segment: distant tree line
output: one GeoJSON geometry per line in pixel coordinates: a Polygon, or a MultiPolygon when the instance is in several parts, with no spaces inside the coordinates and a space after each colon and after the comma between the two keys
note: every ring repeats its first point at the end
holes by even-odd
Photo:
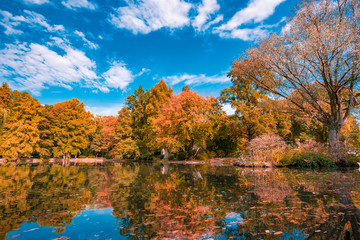
{"type": "Polygon", "coordinates": [[[359,149],[360,133],[358,124],[354,115],[359,106],[360,56],[360,3],[356,0],[344,0],[338,1],[325,0],[321,1],[306,1],[279,34],[274,34],[248,50],[238,59],[234,60],[229,76],[232,81],[232,86],[223,90],[219,98],[201,96],[185,86],[181,92],[174,94],[172,89],[162,80],[150,90],[144,90],[142,86],[126,99],[124,106],[118,113],[117,117],[94,116],[84,109],[84,104],[77,99],[44,106],[26,92],[13,91],[4,83],[0,89],[0,154],[4,159],[13,160],[33,156],[44,158],[57,157],[67,160],[71,157],[90,156],[130,159],[156,159],[162,157],[173,159],[184,159],[235,156],[245,149],[251,140],[263,134],[273,133],[281,137],[288,145],[297,146],[302,142],[311,139],[328,145],[332,149],[343,147],[354,150],[359,149]],[[236,113],[228,117],[220,106],[226,102],[236,109],[236,113]]]}
{"type": "MultiPolygon", "coordinates": [[[[300,142],[313,139],[321,143],[328,143],[328,128],[317,120],[308,116],[300,111],[294,111],[285,99],[274,99],[253,88],[249,81],[243,78],[234,78],[232,87],[224,89],[220,97],[203,97],[186,87],[179,93],[174,94],[172,89],[162,80],[149,90],[144,90],[141,86],[131,95],[127,98],[123,108],[119,111],[117,117],[109,116],[95,116],[84,109],[84,104],[77,99],[73,99],[52,105],[43,106],[27,92],[11,91],[7,84],[3,83],[0,89],[0,157],[10,161],[33,157],[48,159],[52,157],[60,158],[67,161],[71,158],[82,157],[97,157],[151,160],[165,158],[182,160],[187,159],[205,159],[213,157],[227,157],[236,156],[247,147],[249,142],[258,136],[268,133],[274,133],[294,146],[300,142]],[[231,103],[236,109],[236,114],[228,116],[223,110],[221,103],[231,103]]],[[[351,117],[341,132],[341,142],[354,149],[358,148],[360,144],[360,130],[355,118],[351,117]]]]}

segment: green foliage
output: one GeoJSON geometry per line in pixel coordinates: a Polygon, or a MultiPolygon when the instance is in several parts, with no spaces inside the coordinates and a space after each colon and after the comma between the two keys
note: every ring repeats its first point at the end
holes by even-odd
{"type": "Polygon", "coordinates": [[[305,168],[309,168],[330,167],[335,167],[335,162],[323,153],[319,152],[309,152],[305,151],[301,152],[297,152],[291,151],[284,157],[278,162],[278,166],[288,166],[305,168]]]}
{"type": "Polygon", "coordinates": [[[131,126],[131,113],[127,108],[123,108],[123,109],[119,111],[118,121],[115,127],[115,140],[116,144],[113,150],[113,155],[118,158],[125,159],[134,159],[140,155],[140,151],[135,138],[133,129],[131,126]]]}

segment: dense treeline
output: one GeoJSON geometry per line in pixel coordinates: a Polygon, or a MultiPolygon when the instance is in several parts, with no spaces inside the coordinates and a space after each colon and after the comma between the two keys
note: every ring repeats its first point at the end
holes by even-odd
{"type": "MultiPolygon", "coordinates": [[[[53,157],[60,158],[67,162],[71,157],[97,157],[152,160],[164,158],[183,160],[192,158],[205,159],[212,157],[224,157],[237,156],[246,149],[251,141],[264,134],[274,133],[287,143],[294,147],[311,139],[324,144],[328,141],[328,128],[316,120],[298,111],[294,111],[286,100],[269,98],[266,94],[253,88],[249,81],[242,78],[233,78],[233,86],[223,90],[219,98],[201,96],[187,87],[177,94],[162,80],[150,90],[144,90],[141,86],[131,95],[127,98],[123,108],[119,111],[117,117],[109,116],[95,116],[85,110],[84,105],[77,98],[52,105],[43,106],[27,92],[11,91],[5,82],[1,85],[0,92],[1,121],[0,130],[0,154],[4,159],[12,161],[30,157],[46,159],[53,157]],[[236,109],[236,115],[227,116],[223,110],[221,103],[231,103],[236,109]]],[[[341,142],[356,151],[360,144],[360,134],[359,127],[354,117],[351,117],[341,132],[341,142]]]]}
{"type": "Polygon", "coordinates": [[[274,34],[248,50],[238,59],[234,61],[229,75],[232,81],[232,86],[223,90],[219,98],[201,96],[185,86],[180,93],[176,93],[162,80],[150,90],[144,90],[141,86],[127,98],[124,106],[116,117],[108,117],[94,116],[84,109],[84,104],[75,99],[52,105],[43,106],[26,92],[11,91],[4,82],[0,90],[0,155],[6,160],[16,160],[30,156],[43,158],[58,157],[67,161],[71,157],[90,156],[129,159],[157,159],[162,157],[172,159],[204,159],[214,157],[236,156],[244,150],[248,153],[265,152],[258,149],[265,149],[261,142],[278,143],[274,145],[276,149],[287,149],[273,158],[278,163],[283,161],[293,164],[291,159],[302,159],[287,155],[283,152],[301,145],[310,146],[309,140],[313,140],[312,149],[321,149],[313,159],[324,160],[322,155],[325,151],[328,157],[342,159],[345,155],[337,155],[341,149],[344,154],[356,153],[360,145],[360,130],[354,115],[359,106],[360,54],[360,4],[357,0],[337,1],[305,1],[298,13],[291,19],[280,34],[274,34]],[[236,109],[235,115],[227,116],[220,106],[226,102],[236,109]],[[319,144],[329,144],[330,149],[320,148],[319,144]]]}

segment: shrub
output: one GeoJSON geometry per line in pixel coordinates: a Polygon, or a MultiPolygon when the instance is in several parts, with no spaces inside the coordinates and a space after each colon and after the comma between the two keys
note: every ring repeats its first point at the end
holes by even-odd
{"type": "Polygon", "coordinates": [[[283,155],[285,150],[289,147],[288,146],[284,140],[279,136],[273,133],[269,133],[271,134],[265,134],[257,137],[251,140],[247,148],[247,151],[251,160],[252,159],[259,161],[265,161],[275,163],[277,163],[283,155]]]}
{"type": "Polygon", "coordinates": [[[292,150],[294,151],[291,151],[284,157],[278,162],[278,166],[290,166],[306,168],[331,167],[335,167],[335,162],[323,153],[319,152],[306,152],[308,151],[293,152],[296,150],[292,150]]]}
{"type": "Polygon", "coordinates": [[[195,158],[198,160],[208,160],[209,158],[209,156],[207,152],[205,151],[200,151],[196,156],[195,158]]]}
{"type": "Polygon", "coordinates": [[[169,161],[171,161],[175,159],[175,155],[173,153],[169,153],[168,158],[169,161]]]}

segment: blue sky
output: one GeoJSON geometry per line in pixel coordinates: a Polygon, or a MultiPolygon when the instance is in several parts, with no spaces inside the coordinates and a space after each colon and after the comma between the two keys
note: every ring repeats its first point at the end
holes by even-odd
{"type": "Polygon", "coordinates": [[[141,85],[148,90],[162,78],[178,93],[185,84],[200,94],[218,96],[223,88],[231,86],[231,82],[226,76],[231,67],[231,62],[242,54],[249,47],[254,45],[257,39],[267,36],[273,32],[279,32],[293,13],[298,0],[0,0],[0,80],[8,83],[13,90],[28,91],[43,104],[52,104],[75,97],[84,102],[89,110],[96,114],[115,115],[130,94],[141,85]]]}

